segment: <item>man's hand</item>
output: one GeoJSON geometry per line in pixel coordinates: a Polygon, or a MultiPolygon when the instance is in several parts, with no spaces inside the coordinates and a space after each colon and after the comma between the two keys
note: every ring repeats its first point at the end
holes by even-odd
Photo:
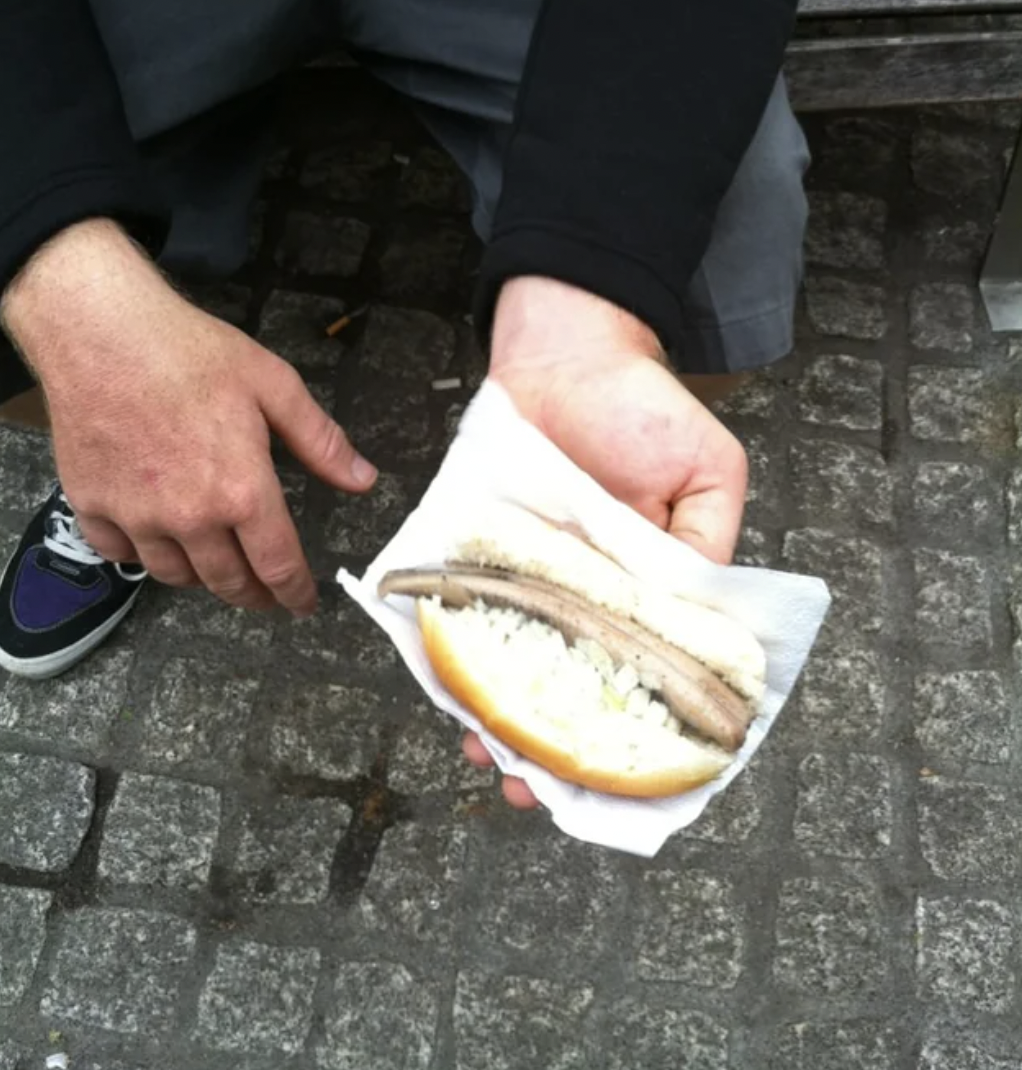
{"type": "MultiPolygon", "coordinates": [[[[655,336],[637,320],[599,298],[551,280],[521,278],[507,285],[498,304],[490,375],[509,392],[523,417],[530,421],[566,455],[618,499],[715,562],[729,563],[739,536],[747,483],[747,460],[741,444],[666,368],[655,336]]],[[[505,778],[504,793],[510,803],[522,809],[537,805],[535,798],[521,779],[505,778]]],[[[467,735],[464,744],[465,755],[476,765],[492,765],[492,760],[476,735],[467,735]]]]}
{"type": "Polygon", "coordinates": [[[271,460],[270,434],[275,431],[300,461],[319,477],[342,490],[364,492],[373,485],[376,470],[355,452],[342,431],[313,400],[295,370],[245,335],[184,301],[114,224],[97,220],[72,227],[41,251],[9,289],[2,302],[5,325],[40,377],[50,410],[56,460],[62,484],[90,543],[109,560],[139,560],[158,581],[175,586],[202,584],[231,605],[266,609],[277,603],[302,616],[316,608],[316,588],[271,460]]]}

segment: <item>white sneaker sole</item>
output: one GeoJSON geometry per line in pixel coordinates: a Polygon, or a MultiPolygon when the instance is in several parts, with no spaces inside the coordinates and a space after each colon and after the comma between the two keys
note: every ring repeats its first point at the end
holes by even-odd
{"type": "Polygon", "coordinates": [[[130,612],[138,598],[144,585],[140,582],[137,589],[120,609],[99,627],[72,645],[52,654],[30,659],[15,658],[0,648],[0,667],[14,675],[37,680],[49,679],[67,671],[97,648],[130,612]]]}

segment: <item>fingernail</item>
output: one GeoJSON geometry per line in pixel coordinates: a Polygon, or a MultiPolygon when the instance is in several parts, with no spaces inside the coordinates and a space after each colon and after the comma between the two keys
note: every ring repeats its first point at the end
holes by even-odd
{"type": "Polygon", "coordinates": [[[368,486],[376,479],[378,472],[374,465],[358,454],[353,462],[352,467],[352,473],[353,477],[357,483],[363,486],[368,486]]]}

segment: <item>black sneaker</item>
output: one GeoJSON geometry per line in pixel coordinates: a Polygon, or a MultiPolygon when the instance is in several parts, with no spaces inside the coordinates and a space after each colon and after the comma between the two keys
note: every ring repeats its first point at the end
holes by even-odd
{"type": "Polygon", "coordinates": [[[83,537],[71,506],[58,485],[43,507],[36,513],[0,580],[0,666],[13,674],[40,679],[55,676],[71,668],[102,643],[134,606],[148,573],[140,566],[111,563],[102,558],[83,537]]]}

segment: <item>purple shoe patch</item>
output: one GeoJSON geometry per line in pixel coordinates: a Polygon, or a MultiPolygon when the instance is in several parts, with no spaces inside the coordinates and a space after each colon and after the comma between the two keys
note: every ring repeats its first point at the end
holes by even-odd
{"type": "Polygon", "coordinates": [[[111,592],[110,580],[97,568],[54,557],[41,546],[34,546],[25,554],[14,582],[12,609],[19,626],[28,631],[42,632],[57,627],[107,598],[111,592]]]}

